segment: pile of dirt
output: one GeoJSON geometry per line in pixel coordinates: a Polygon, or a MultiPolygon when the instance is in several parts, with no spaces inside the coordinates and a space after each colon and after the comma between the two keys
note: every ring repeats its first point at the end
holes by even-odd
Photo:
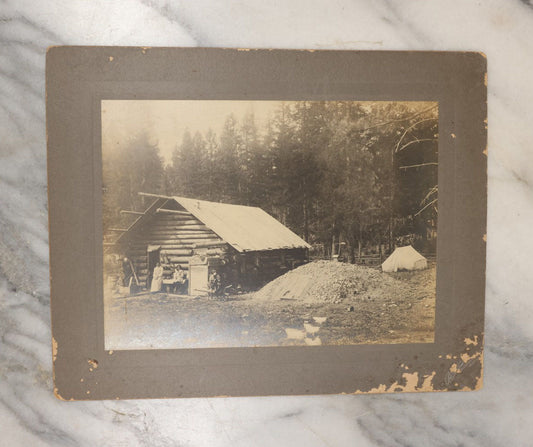
{"type": "Polygon", "coordinates": [[[377,269],[332,261],[326,261],[322,260],[309,263],[290,271],[274,280],[266,285],[254,295],[254,299],[263,301],[276,300],[295,300],[309,302],[337,303],[356,298],[362,298],[370,300],[381,298],[385,295],[397,294],[404,284],[377,269]]]}

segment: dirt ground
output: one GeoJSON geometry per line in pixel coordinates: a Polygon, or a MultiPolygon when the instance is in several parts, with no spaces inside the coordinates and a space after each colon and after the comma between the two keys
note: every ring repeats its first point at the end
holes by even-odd
{"type": "Polygon", "coordinates": [[[181,296],[162,293],[150,294],[146,293],[128,297],[107,297],[105,303],[105,325],[106,349],[171,349],[201,347],[221,347],[354,344],[425,343],[433,342],[434,332],[436,266],[431,262],[428,269],[414,272],[383,273],[378,269],[324,261],[305,265],[277,279],[258,292],[234,296],[212,298],[205,296],[181,296]]]}

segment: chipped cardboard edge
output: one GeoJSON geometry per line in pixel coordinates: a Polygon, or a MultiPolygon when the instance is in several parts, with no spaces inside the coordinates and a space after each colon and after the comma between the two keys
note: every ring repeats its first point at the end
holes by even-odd
{"type": "Polygon", "coordinates": [[[72,398],[67,399],[65,398],[60,394],[58,389],[56,385],[55,366],[55,363],[57,359],[58,349],[58,344],[56,339],[52,336],[52,377],[54,385],[53,389],[53,393],[56,398],[61,401],[74,401],[75,399],[71,397],[72,398]]]}
{"type": "Polygon", "coordinates": [[[452,361],[444,373],[444,378],[445,386],[441,388],[435,386],[434,380],[437,376],[437,371],[435,370],[428,374],[420,374],[418,371],[408,372],[409,366],[401,363],[400,367],[405,370],[391,385],[381,384],[366,391],[359,389],[349,393],[339,393],[344,394],[360,395],[363,394],[389,394],[421,392],[443,392],[466,391],[479,391],[483,386],[484,360],[484,354],[482,342],[483,334],[479,335],[475,335],[471,338],[468,337],[463,340],[465,348],[461,354],[452,354],[440,355],[438,359],[444,359],[452,361]],[[464,386],[459,388],[458,382],[452,383],[464,371],[479,361],[479,375],[474,378],[475,382],[472,387],[464,386]],[[479,350],[470,354],[471,347],[479,347],[479,350]],[[450,387],[453,385],[458,387],[456,388],[450,387]]]}
{"type": "Polygon", "coordinates": [[[52,360],[55,364],[55,362],[57,358],[58,345],[56,340],[52,335],[52,360]]]}

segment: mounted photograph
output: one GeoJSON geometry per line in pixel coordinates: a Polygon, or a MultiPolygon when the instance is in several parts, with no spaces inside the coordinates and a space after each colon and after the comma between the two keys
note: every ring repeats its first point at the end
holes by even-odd
{"type": "Polygon", "coordinates": [[[438,102],[406,101],[263,101],[183,100],[101,100],[102,133],[105,350],[228,347],[430,343],[434,341],[436,285],[436,251],[438,208],[438,102]]]}
{"type": "Polygon", "coordinates": [[[478,390],[482,386],[485,301],[487,170],[487,62],[484,54],[473,52],[375,51],[114,47],[66,47],[53,47],[47,54],[47,130],[52,342],[55,395],[63,400],[383,393],[478,390]]]}

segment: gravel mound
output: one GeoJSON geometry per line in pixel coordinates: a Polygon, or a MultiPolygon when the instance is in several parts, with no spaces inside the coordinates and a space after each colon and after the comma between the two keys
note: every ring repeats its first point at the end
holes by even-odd
{"type": "Polygon", "coordinates": [[[404,284],[377,269],[357,265],[342,263],[334,261],[321,260],[308,263],[286,273],[267,284],[254,295],[254,299],[263,301],[276,300],[295,300],[309,302],[336,303],[356,298],[373,299],[382,298],[386,295],[397,294],[404,284]]]}

